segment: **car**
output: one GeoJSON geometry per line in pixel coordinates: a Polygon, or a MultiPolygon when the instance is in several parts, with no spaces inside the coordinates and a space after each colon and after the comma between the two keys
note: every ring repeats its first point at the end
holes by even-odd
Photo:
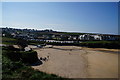
{"type": "Polygon", "coordinates": [[[42,48],[44,46],[40,45],[37,45],[37,47],[42,48]]]}

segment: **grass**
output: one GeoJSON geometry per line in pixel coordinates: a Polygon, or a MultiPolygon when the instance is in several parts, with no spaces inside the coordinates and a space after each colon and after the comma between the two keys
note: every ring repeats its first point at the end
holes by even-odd
{"type": "MultiPolygon", "coordinates": [[[[13,45],[17,44],[18,40],[18,39],[7,37],[2,37],[2,44],[11,45],[13,45]]],[[[29,45],[30,44],[32,45],[39,44],[41,43],[37,41],[27,41],[29,45]]]]}
{"type": "Polygon", "coordinates": [[[17,43],[17,39],[6,37],[2,37],[2,43],[5,44],[12,45],[17,43]]]}
{"type": "Polygon", "coordinates": [[[118,41],[86,41],[79,44],[82,46],[92,48],[103,48],[116,49],[120,49],[120,42],[118,41]]]}
{"type": "Polygon", "coordinates": [[[86,42],[81,42],[84,43],[110,43],[114,41],[84,41],[86,42]]]}
{"type": "Polygon", "coordinates": [[[37,45],[46,43],[43,41],[28,41],[28,44],[33,45],[37,45]]]}

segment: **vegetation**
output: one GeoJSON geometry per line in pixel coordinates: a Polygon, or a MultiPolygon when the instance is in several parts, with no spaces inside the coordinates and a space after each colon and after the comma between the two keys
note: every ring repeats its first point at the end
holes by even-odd
{"type": "MultiPolygon", "coordinates": [[[[26,66],[26,63],[23,63],[22,59],[18,59],[21,57],[18,57],[19,55],[20,55],[19,50],[11,47],[3,47],[2,50],[3,51],[2,54],[2,78],[3,80],[6,79],[16,79],[20,80],[18,79],[22,80],[20,79],[29,80],[52,80],[50,79],[54,80],[58,79],[59,80],[67,80],[64,78],[62,78],[53,74],[49,74],[36,70],[35,70],[29,66],[26,66]],[[14,57],[18,56],[16,57],[18,58],[16,58],[14,57]],[[14,56],[9,56],[12,55],[14,56]],[[13,59],[14,58],[16,59],[13,59]]],[[[21,52],[25,54],[23,54],[21,55],[32,54],[28,52],[28,53],[21,52]]],[[[33,53],[35,53],[34,50],[33,53]]]]}
{"type": "Polygon", "coordinates": [[[84,41],[86,42],[81,42],[84,43],[110,43],[114,41],[84,41]]]}
{"type": "Polygon", "coordinates": [[[81,33],[69,32],[61,32],[59,33],[70,35],[82,35],[87,33],[81,33]]]}
{"type": "Polygon", "coordinates": [[[20,39],[18,40],[17,41],[17,45],[19,46],[20,50],[24,51],[24,48],[27,47],[28,44],[26,40],[20,39]]]}
{"type": "Polygon", "coordinates": [[[120,42],[118,41],[88,41],[80,43],[80,46],[83,46],[91,48],[103,48],[116,49],[120,49],[120,42]]]}
{"type": "Polygon", "coordinates": [[[46,42],[44,41],[28,41],[28,44],[32,45],[36,45],[43,44],[46,42]]]}
{"type": "MultiPolygon", "coordinates": [[[[6,47],[2,47],[2,78],[3,80],[6,79],[18,79],[22,80],[20,79],[29,80],[52,80],[50,79],[54,80],[58,79],[59,80],[66,80],[66,78],[62,78],[59,76],[53,74],[49,74],[36,70],[35,70],[29,66],[26,65],[34,63],[37,61],[38,61],[37,53],[34,51],[29,51],[25,52],[15,48],[12,46],[8,46],[6,47]]],[[[16,44],[19,42],[17,41],[19,40],[8,37],[4,37],[2,38],[3,44],[7,44],[11,45],[16,44]]]]}
{"type": "Polygon", "coordinates": [[[120,49],[120,42],[118,41],[83,41],[85,42],[77,43],[78,42],[74,43],[64,43],[60,44],[62,43],[57,43],[55,42],[51,43],[47,42],[47,44],[54,45],[60,45],[60,46],[64,45],[68,45],[72,46],[70,45],[75,46],[79,46],[93,48],[103,48],[116,49],[120,49]]]}
{"type": "MultiPolygon", "coordinates": [[[[35,45],[44,44],[44,43],[52,45],[68,45],[81,46],[92,48],[103,48],[116,49],[120,49],[120,42],[118,41],[82,41],[82,43],[76,43],[78,42],[74,43],[61,43],[63,44],[54,42],[50,43],[52,42],[37,41],[21,41],[23,46],[24,49],[24,44],[26,47],[26,42],[28,44],[35,45]]],[[[13,38],[4,37],[2,38],[3,44],[16,44],[19,42],[17,41],[21,42],[18,40],[13,38]]]]}
{"type": "Polygon", "coordinates": [[[3,50],[4,55],[8,57],[10,60],[15,61],[22,61],[24,63],[30,63],[28,64],[33,63],[34,63],[38,61],[37,52],[35,51],[20,51],[20,50],[15,48],[12,46],[7,46],[9,47],[4,47],[3,50]],[[5,50],[5,51],[4,52],[4,50],[5,50]]]}
{"type": "Polygon", "coordinates": [[[7,37],[2,37],[2,43],[5,44],[11,45],[16,44],[17,44],[17,42],[18,40],[13,38],[7,37]]]}
{"type": "Polygon", "coordinates": [[[58,46],[66,45],[73,46],[77,46],[81,44],[79,43],[60,43],[54,42],[50,43],[52,42],[48,42],[45,44],[52,45],[60,45],[58,46]]]}
{"type": "Polygon", "coordinates": [[[12,38],[8,37],[2,37],[2,43],[8,45],[20,45],[18,46],[22,49],[20,50],[24,50],[23,47],[24,49],[27,45],[28,44],[33,45],[44,44],[46,42],[42,41],[28,41],[21,39],[17,39],[10,37],[12,38]]]}
{"type": "Polygon", "coordinates": [[[61,32],[59,33],[70,35],[78,35],[89,34],[96,34],[94,33],[83,33],[71,32],[61,32]]]}
{"type": "Polygon", "coordinates": [[[21,53],[21,50],[19,54],[21,54],[20,57],[21,55],[22,62],[27,63],[33,63],[38,61],[37,52],[35,51],[30,51],[24,52],[22,51],[21,53]]]}

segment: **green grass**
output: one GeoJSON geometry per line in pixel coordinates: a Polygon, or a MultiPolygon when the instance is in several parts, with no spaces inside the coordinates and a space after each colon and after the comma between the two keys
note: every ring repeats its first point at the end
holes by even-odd
{"type": "Polygon", "coordinates": [[[17,39],[5,37],[2,37],[2,40],[6,41],[10,40],[8,41],[15,41],[17,39]]]}
{"type": "Polygon", "coordinates": [[[2,37],[2,43],[4,44],[13,45],[11,44],[16,44],[17,40],[17,39],[6,37],[2,37]]]}
{"type": "Polygon", "coordinates": [[[81,43],[102,43],[100,44],[107,43],[116,43],[120,44],[119,41],[86,41],[81,43]]]}
{"type": "Polygon", "coordinates": [[[86,41],[79,44],[82,46],[94,48],[104,48],[115,49],[119,49],[120,47],[120,42],[118,41],[86,41]]]}
{"type": "Polygon", "coordinates": [[[37,45],[46,43],[43,41],[28,41],[28,44],[33,45],[37,45]]]}
{"type": "Polygon", "coordinates": [[[84,41],[86,42],[81,42],[84,43],[111,43],[111,41],[84,41]]]}
{"type": "MultiPolygon", "coordinates": [[[[13,38],[6,37],[2,37],[2,44],[10,45],[14,45],[17,44],[18,40],[13,38]]],[[[30,45],[35,45],[44,44],[46,42],[40,41],[25,41],[30,45]]]]}

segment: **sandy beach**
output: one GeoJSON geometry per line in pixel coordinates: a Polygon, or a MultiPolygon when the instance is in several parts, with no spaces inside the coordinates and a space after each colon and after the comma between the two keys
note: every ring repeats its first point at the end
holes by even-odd
{"type": "MultiPolygon", "coordinates": [[[[44,48],[34,48],[35,51],[37,51],[39,59],[42,58],[46,58],[48,59],[44,61],[42,60],[41,59],[42,63],[41,65],[37,65],[31,66],[35,69],[37,69],[39,70],[47,73],[54,74],[64,77],[69,78],[117,78],[118,76],[118,57],[117,50],[97,48],[98,49],[92,48],[86,48],[74,46],[53,46],[53,48],[46,47],[44,48]]],[[[33,46],[28,46],[31,47],[33,46]]]]}

